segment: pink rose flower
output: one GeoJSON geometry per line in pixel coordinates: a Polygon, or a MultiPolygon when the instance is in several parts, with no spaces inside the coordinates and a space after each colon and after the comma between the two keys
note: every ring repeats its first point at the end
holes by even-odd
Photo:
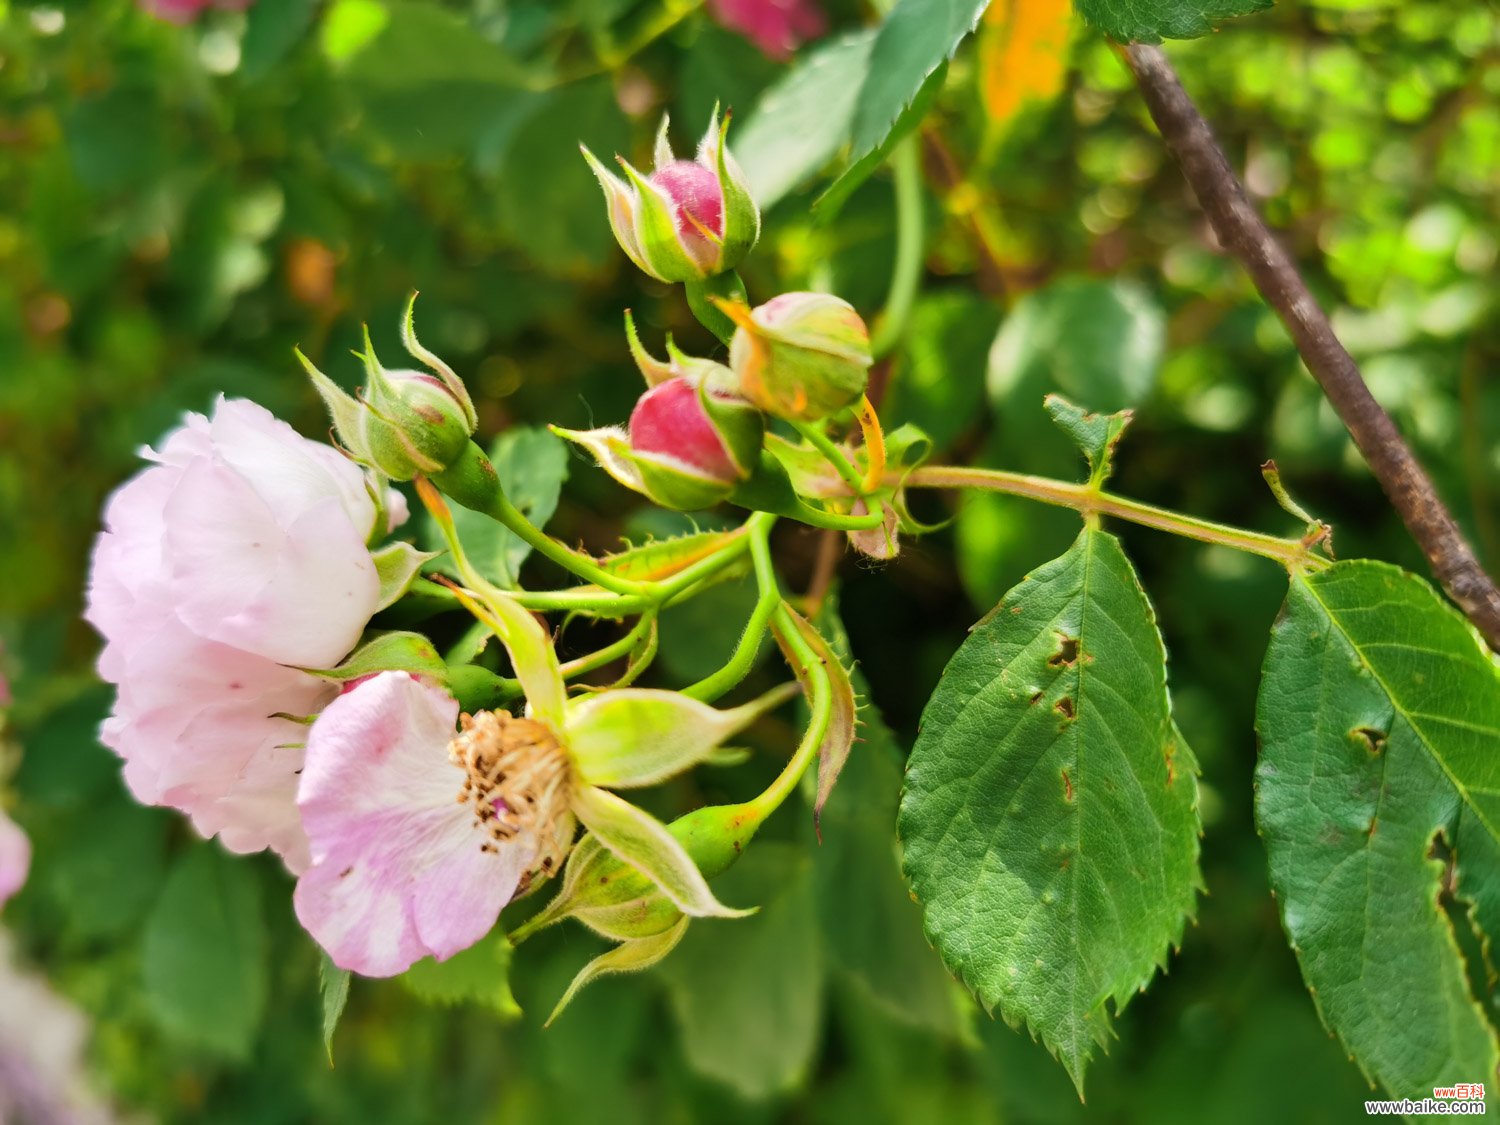
{"type": "Polygon", "coordinates": [[[2,813],[0,813],[0,908],[25,884],[28,872],[31,852],[29,842],[22,830],[2,813]]]}
{"type": "MultiPolygon", "coordinates": [[[[100,738],[123,758],[126,784],[143,803],[172,806],[188,814],[199,831],[242,853],[273,847],[295,872],[307,864],[307,846],[294,801],[306,728],[282,716],[314,714],[338,693],[335,685],[297,669],[333,667],[354,647],[381,600],[381,583],[367,546],[379,515],[361,470],[329,446],[307,440],[254,402],[220,399],[211,418],[191,413],[157,450],[142,450],[153,464],[122,486],[110,499],[93,556],[86,617],[107,641],[98,664],[100,675],[120,690],[100,738]]],[[[391,524],[405,519],[405,505],[392,493],[391,524]]]]}
{"type": "Polygon", "coordinates": [[[229,10],[241,10],[250,6],[253,0],[137,0],[140,9],[154,16],[174,23],[185,24],[194,20],[205,10],[211,7],[229,10]]]}
{"type": "Polygon", "coordinates": [[[721,25],[750,39],[765,54],[774,59],[785,60],[804,42],[820,36],[826,29],[826,18],[815,0],[708,0],[711,16],[721,25]]]}

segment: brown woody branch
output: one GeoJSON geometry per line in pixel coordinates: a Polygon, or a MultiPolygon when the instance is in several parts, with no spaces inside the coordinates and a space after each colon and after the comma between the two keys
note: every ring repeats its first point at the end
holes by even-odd
{"type": "Polygon", "coordinates": [[[1286,250],[1273,236],[1249,200],[1207,124],[1186,92],[1161,48],[1133,43],[1123,51],[1156,125],[1175,156],[1222,243],[1246,268],[1260,293],[1287,327],[1305,364],[1322,387],[1388,497],[1428,559],[1435,576],[1495,650],[1500,651],[1500,591],[1482,567],[1427,475],[1388,415],[1371,394],[1355,361],[1343,347],[1286,250]]]}

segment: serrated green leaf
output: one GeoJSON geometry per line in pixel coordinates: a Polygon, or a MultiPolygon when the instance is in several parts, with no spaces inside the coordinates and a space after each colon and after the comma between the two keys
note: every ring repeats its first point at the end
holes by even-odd
{"type": "Polygon", "coordinates": [[[1165,654],[1150,605],[1115,537],[1088,527],[1066,554],[1026,576],[974,631],[952,660],[927,707],[908,768],[899,822],[906,872],[924,909],[927,933],[954,973],[1013,1026],[1023,1022],[1061,1059],[1080,1088],[1087,1059],[1110,1035],[1109,1001],[1116,1011],[1149,982],[1181,935],[1199,884],[1196,761],[1173,726],[1165,683],[1165,654]]]}
{"type": "Polygon", "coordinates": [[[1458,895],[1474,904],[1475,916],[1493,941],[1500,902],[1500,671],[1466,622],[1423,581],[1390,565],[1360,559],[1293,580],[1267,654],[1257,710],[1263,753],[1257,775],[1257,813],[1285,926],[1321,1015],[1369,1076],[1398,1097],[1431,1096],[1432,1086],[1474,1080],[1460,1075],[1493,1075],[1498,1060],[1495,1033],[1471,994],[1454,930],[1440,903],[1446,857],[1453,863],[1458,895]]]}
{"type": "Polygon", "coordinates": [[[961,42],[974,30],[990,0],[900,0],[881,26],[871,52],[868,77],[861,89],[852,127],[850,164],[855,164],[882,145],[932,75],[952,56],[961,42]]]}
{"type": "Polygon", "coordinates": [[[332,1039],[347,1003],[351,974],[334,963],[327,953],[322,952],[319,973],[322,1008],[322,1032],[325,1049],[331,1064],[332,1058],[332,1039]]]}
{"type": "MultiPolygon", "coordinates": [[[[506,430],[496,441],[488,454],[508,499],[538,528],[543,528],[556,510],[564,481],[568,478],[568,452],[565,443],[544,428],[520,426],[506,430]]],[[[455,528],[469,558],[484,576],[503,588],[512,589],[518,587],[520,568],[533,549],[507,528],[487,516],[456,505],[452,510],[455,528]]],[[[428,548],[443,551],[445,544],[437,528],[428,520],[426,527],[428,548]]],[[[457,574],[451,559],[445,557],[438,565],[446,571],[457,574]]]]}
{"type": "Polygon", "coordinates": [[[190,850],[176,863],[145,926],[143,954],[144,983],[149,1007],[163,1029],[188,1044],[238,1059],[247,1057],[259,1031],[268,992],[267,935],[256,871],[248,861],[227,855],[216,846],[204,844],[190,850]]]}
{"type": "Polygon", "coordinates": [[[683,1053],[692,1069],[729,1086],[746,1098],[760,1099],[788,1089],[807,1073],[815,1055],[823,1010],[823,965],[805,850],[793,845],[765,841],[754,847],[715,883],[729,898],[763,904],[756,916],[737,920],[695,919],[678,947],[657,970],[666,981],[672,1010],[680,1028],[683,1053]]]}
{"type": "Polygon", "coordinates": [[[788,73],[764,94],[742,127],[730,139],[730,147],[746,173],[751,193],[762,210],[769,208],[833,160],[848,139],[861,86],[867,77],[876,29],[855,32],[822,45],[804,55],[788,73]]]}
{"type": "Polygon", "coordinates": [[[1078,444],[1090,467],[1089,485],[1100,488],[1111,475],[1113,454],[1120,439],[1128,427],[1134,413],[1128,410],[1107,414],[1086,411],[1063,397],[1055,394],[1046,396],[1044,404],[1053,421],[1078,444]]]}
{"type": "Polygon", "coordinates": [[[411,993],[430,1003],[446,1005],[475,1004],[486,1007],[505,1018],[515,1018],[522,1013],[512,994],[509,976],[512,952],[510,944],[504,938],[492,939],[487,938],[441,962],[428,958],[419,961],[398,978],[411,993]]]}
{"type": "Polygon", "coordinates": [[[1163,38],[1176,39],[1195,38],[1209,33],[1226,20],[1272,7],[1274,0],[1074,0],[1079,13],[1096,28],[1117,41],[1159,43],[1163,38]]]}

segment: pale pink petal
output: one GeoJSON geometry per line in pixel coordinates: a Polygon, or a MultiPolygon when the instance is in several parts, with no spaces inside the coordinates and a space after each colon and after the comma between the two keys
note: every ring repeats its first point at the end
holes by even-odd
{"type": "Polygon", "coordinates": [[[344,518],[337,498],[329,496],[291,516],[274,511],[252,484],[224,463],[199,459],[184,470],[166,510],[166,537],[179,618],[195,633],[283,663],[317,667],[331,667],[354,646],[379,601],[379,579],[362,535],[344,518]]]}
{"type": "Polygon", "coordinates": [[[31,850],[27,837],[15,823],[0,812],[0,908],[25,884],[30,864],[31,850]]]}
{"type": "Polygon", "coordinates": [[[448,745],[454,735],[459,704],[444,692],[402,673],[384,672],[331,702],[310,731],[298,802],[311,846],[312,867],[299,880],[294,899],[299,920],[340,967],[369,976],[391,976],[429,955],[442,960],[475,943],[492,929],[536,851],[535,842],[520,839],[493,852],[481,850],[490,837],[474,828],[471,807],[458,800],[464,774],[448,760],[448,745]]]}

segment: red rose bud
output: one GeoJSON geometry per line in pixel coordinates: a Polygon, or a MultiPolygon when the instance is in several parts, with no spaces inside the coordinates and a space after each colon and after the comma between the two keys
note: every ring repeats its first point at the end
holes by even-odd
{"type": "Polygon", "coordinates": [[[730,365],[738,381],[740,392],[753,403],[776,416],[799,421],[819,421],[858,402],[865,392],[872,360],[867,326],[850,304],[832,295],[807,292],[785,293],[754,309],[732,302],[720,302],[720,308],[738,325],[731,343],[730,365]]]}
{"type": "Polygon", "coordinates": [[[663,118],[656,145],[654,170],[648,178],[620,157],[626,180],[611,174],[585,146],[581,149],[605,194],[611,226],[622,248],[639,268],[660,280],[674,283],[701,280],[734,268],[754,244],[759,235],[759,212],[749,194],[742,173],[725,146],[728,116],[720,122],[717,109],[693,161],[677,160],[667,140],[668,118],[663,118]]]}
{"type": "Polygon", "coordinates": [[[406,369],[388,371],[378,362],[366,330],[364,359],[368,380],[359,398],[351,397],[297,353],[315,386],[329,408],[339,440],[354,458],[394,480],[410,480],[416,476],[438,474],[459,460],[477,426],[477,417],[466,388],[449,366],[419,344],[412,328],[412,303],[408,304],[402,328],[403,340],[408,352],[432,369],[432,373],[406,369]]]}
{"type": "Polygon", "coordinates": [[[749,473],[763,441],[763,421],[751,403],[704,383],[696,384],[679,376],[658,384],[639,399],[629,422],[629,457],[639,472],[644,492],[661,505],[680,510],[696,510],[724,500],[749,473]]]}

